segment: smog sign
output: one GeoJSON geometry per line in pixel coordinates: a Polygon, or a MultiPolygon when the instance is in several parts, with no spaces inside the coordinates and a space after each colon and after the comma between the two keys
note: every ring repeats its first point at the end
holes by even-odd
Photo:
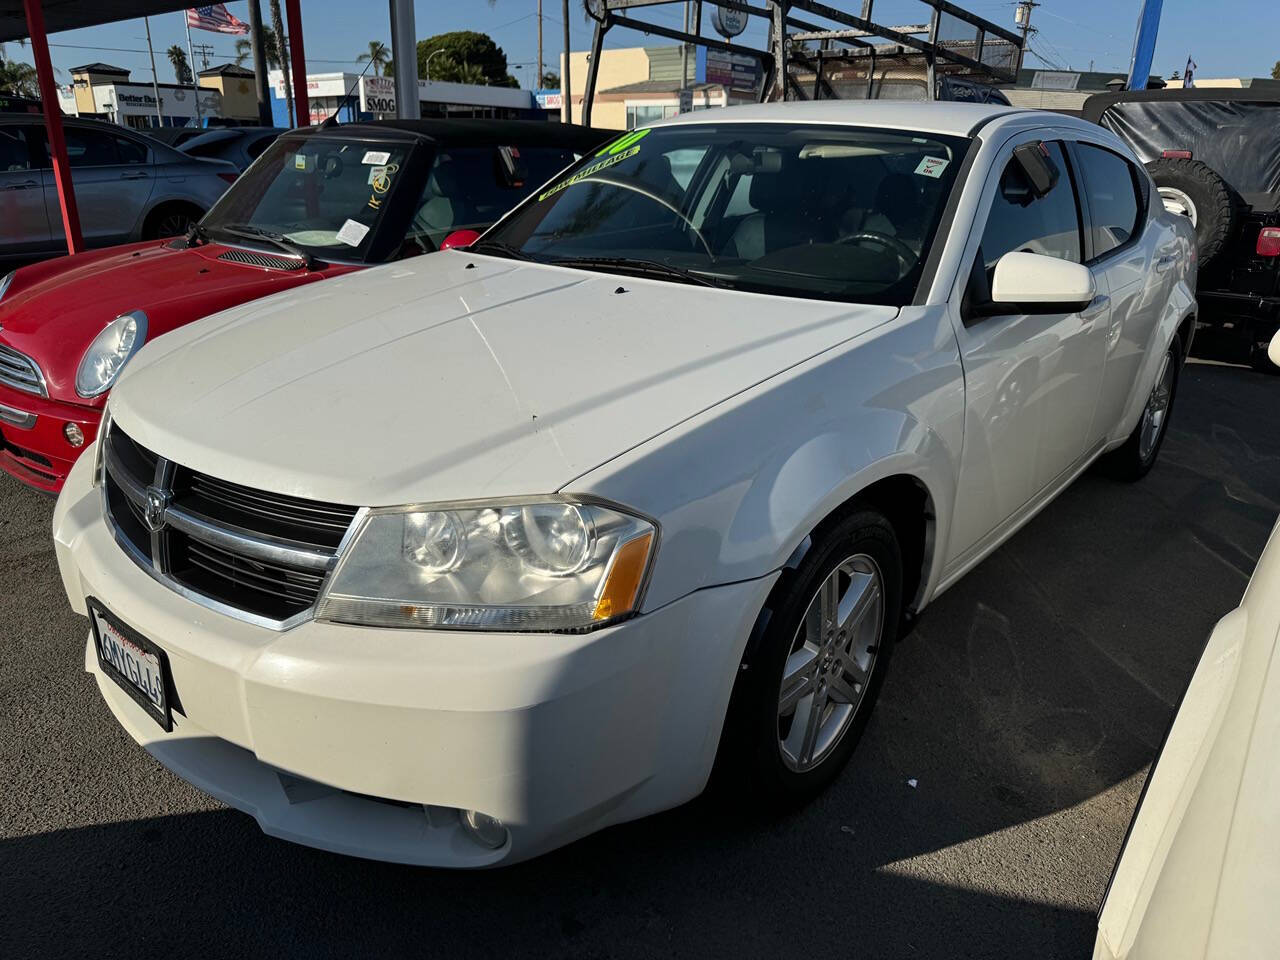
{"type": "Polygon", "coordinates": [[[390,78],[373,76],[360,78],[360,109],[364,112],[382,115],[395,115],[397,111],[395,95],[394,81],[390,78]]]}
{"type": "Polygon", "coordinates": [[[717,6],[714,12],[712,20],[714,28],[723,36],[727,38],[736,37],[744,31],[747,25],[748,14],[740,9],[722,6],[717,6]]]}

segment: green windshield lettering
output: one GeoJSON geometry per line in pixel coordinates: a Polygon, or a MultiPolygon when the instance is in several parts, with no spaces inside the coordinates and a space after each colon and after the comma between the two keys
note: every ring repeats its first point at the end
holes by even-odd
{"type": "Polygon", "coordinates": [[[542,201],[558,193],[567,187],[586,179],[602,170],[615,165],[639,153],[639,146],[633,146],[629,148],[624,147],[620,153],[616,153],[599,160],[596,160],[572,176],[539,194],[538,201],[542,201]]]}

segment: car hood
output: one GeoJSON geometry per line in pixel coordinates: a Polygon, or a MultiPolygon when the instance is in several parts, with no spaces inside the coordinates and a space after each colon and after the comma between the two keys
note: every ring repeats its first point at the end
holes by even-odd
{"type": "Polygon", "coordinates": [[[140,309],[148,315],[148,341],[197,318],[336,272],[333,267],[323,272],[276,270],[217,259],[229,248],[216,244],[188,249],[174,249],[169,240],[144,242],[59,258],[19,269],[6,296],[0,303],[0,340],[34,358],[42,369],[51,398],[86,404],[74,391],[75,374],[86,347],[107,323],[124,312],[140,309]]]}
{"type": "Polygon", "coordinates": [[[897,309],[783,298],[524,263],[451,251],[380,267],[235,309],[188,327],[144,348],[127,369],[112,398],[113,417],[134,439],[176,462],[246,485],[315,499],[369,506],[553,492],[594,467],[755,384],[892,318],[897,309]]]}

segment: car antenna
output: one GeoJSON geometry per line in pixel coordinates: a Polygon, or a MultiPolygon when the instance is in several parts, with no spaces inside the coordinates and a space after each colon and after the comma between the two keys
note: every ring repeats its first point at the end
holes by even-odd
{"type": "Polygon", "coordinates": [[[338,126],[338,121],[335,113],[327,117],[319,126],[319,130],[326,130],[338,126]]]}

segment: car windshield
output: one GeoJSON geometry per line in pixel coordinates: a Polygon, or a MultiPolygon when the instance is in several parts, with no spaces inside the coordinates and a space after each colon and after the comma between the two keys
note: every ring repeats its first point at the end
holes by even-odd
{"type": "Polygon", "coordinates": [[[231,187],[200,222],[212,238],[244,243],[246,233],[272,234],[316,257],[363,261],[371,246],[376,230],[394,196],[412,145],[401,141],[382,143],[328,136],[278,139],[231,187]]]}
{"type": "Polygon", "coordinates": [[[901,305],[911,302],[967,140],[895,130],[818,125],[684,123],[639,130],[621,137],[548,184],[476,245],[476,252],[792,296],[901,305]]]}

